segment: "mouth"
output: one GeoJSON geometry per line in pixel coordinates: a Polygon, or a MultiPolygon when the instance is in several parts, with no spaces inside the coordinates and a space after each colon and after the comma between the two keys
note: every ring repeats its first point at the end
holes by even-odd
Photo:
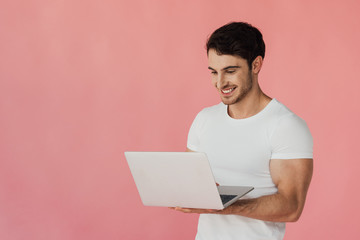
{"type": "Polygon", "coordinates": [[[237,87],[233,87],[231,88],[221,89],[221,93],[225,95],[230,95],[236,88],[237,87]]]}

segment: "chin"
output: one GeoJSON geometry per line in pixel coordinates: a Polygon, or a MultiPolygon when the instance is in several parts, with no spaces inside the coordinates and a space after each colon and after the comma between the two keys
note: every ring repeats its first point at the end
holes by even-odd
{"type": "Polygon", "coordinates": [[[243,94],[239,96],[232,96],[234,97],[227,99],[225,98],[221,98],[222,102],[226,105],[232,105],[237,103],[243,100],[247,94],[243,94]]]}
{"type": "Polygon", "coordinates": [[[221,99],[224,104],[227,105],[231,105],[237,103],[235,102],[239,102],[235,100],[223,99],[224,98],[221,99]]]}

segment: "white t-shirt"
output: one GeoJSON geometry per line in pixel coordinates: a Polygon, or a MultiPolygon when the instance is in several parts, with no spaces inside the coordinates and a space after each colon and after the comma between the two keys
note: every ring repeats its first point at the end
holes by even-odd
{"type": "MultiPolygon", "coordinates": [[[[187,147],[191,150],[198,152],[203,152],[207,154],[216,182],[222,185],[227,185],[231,186],[242,185],[254,186],[254,190],[248,194],[246,198],[253,198],[276,193],[277,189],[272,180],[269,167],[270,159],[288,159],[313,158],[313,142],[311,134],[305,122],[282,104],[273,98],[270,103],[259,113],[246,119],[233,119],[228,115],[227,106],[222,103],[202,110],[196,117],[189,131],[187,147]]],[[[285,231],[285,223],[263,221],[235,215],[201,214],[199,218],[197,240],[204,240],[219,239],[223,240],[232,239],[267,239],[283,239],[285,231]]]]}

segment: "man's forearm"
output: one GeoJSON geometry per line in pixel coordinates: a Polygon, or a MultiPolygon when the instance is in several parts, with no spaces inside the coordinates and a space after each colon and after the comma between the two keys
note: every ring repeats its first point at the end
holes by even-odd
{"type": "Polygon", "coordinates": [[[272,159],[270,163],[271,174],[274,183],[278,190],[277,194],[268,195],[253,199],[247,199],[241,200],[231,205],[223,210],[197,209],[183,208],[175,208],[175,210],[187,213],[198,213],[221,214],[233,214],[266,221],[283,222],[291,222],[296,221],[299,219],[305,203],[307,192],[311,180],[313,169],[313,159],[292,159],[291,161],[279,159],[272,159]]]}
{"type": "Polygon", "coordinates": [[[261,197],[253,199],[248,199],[240,200],[223,210],[217,213],[224,214],[234,214],[266,221],[287,222],[297,221],[301,213],[302,209],[297,202],[296,199],[288,199],[278,193],[275,194],[261,197]]]}

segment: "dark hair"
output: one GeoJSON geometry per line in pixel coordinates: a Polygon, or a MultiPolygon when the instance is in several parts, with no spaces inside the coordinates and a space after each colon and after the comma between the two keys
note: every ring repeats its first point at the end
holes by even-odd
{"type": "Polygon", "coordinates": [[[208,40],[206,46],[208,54],[210,49],[214,49],[220,55],[226,54],[227,55],[236,55],[241,57],[247,60],[250,69],[252,68],[251,65],[254,60],[258,55],[264,58],[265,54],[265,44],[263,40],[261,32],[256,28],[249,24],[244,22],[232,22],[221,27],[214,31],[208,40]]]}

